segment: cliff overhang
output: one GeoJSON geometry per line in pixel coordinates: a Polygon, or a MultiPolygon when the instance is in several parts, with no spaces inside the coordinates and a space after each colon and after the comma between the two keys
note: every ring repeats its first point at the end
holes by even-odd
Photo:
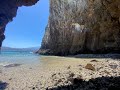
{"type": "Polygon", "coordinates": [[[4,32],[5,32],[6,25],[13,20],[14,17],[16,17],[18,7],[25,6],[30,6],[35,4],[40,0],[0,0],[0,48],[2,45],[2,43],[5,38],[4,32]]]}

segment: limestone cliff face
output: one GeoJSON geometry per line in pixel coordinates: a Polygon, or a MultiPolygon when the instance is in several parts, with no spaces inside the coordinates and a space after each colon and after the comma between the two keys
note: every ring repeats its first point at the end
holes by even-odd
{"type": "Polygon", "coordinates": [[[43,54],[63,55],[73,54],[84,53],[104,53],[114,51],[120,51],[120,0],[50,0],[50,14],[49,21],[43,40],[42,45],[38,53],[43,54]]]}
{"type": "Polygon", "coordinates": [[[35,5],[33,4],[37,3],[38,0],[0,0],[0,48],[2,44],[2,42],[5,38],[4,32],[5,30],[5,28],[8,23],[8,22],[12,21],[12,19],[16,16],[18,7],[22,6],[23,5],[28,6],[35,5]]]}

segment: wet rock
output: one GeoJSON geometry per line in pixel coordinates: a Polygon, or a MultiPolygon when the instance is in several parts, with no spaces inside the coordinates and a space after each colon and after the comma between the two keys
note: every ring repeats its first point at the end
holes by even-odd
{"type": "Polygon", "coordinates": [[[84,67],[89,70],[95,71],[95,67],[91,64],[88,64],[84,67]]]}

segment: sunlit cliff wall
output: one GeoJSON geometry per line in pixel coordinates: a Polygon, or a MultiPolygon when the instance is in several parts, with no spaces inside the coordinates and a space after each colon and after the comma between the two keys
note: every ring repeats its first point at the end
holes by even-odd
{"type": "Polygon", "coordinates": [[[38,53],[43,54],[62,55],[74,54],[85,53],[102,53],[115,52],[119,52],[120,50],[120,0],[50,0],[50,13],[48,27],[47,25],[46,30],[42,43],[42,45],[38,53]]]}

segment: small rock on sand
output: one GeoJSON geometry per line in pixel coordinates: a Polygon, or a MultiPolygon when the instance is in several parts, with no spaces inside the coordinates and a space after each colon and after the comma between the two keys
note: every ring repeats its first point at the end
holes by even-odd
{"type": "Polygon", "coordinates": [[[107,74],[109,74],[111,73],[106,70],[103,71],[107,74]]]}
{"type": "Polygon", "coordinates": [[[109,66],[111,67],[109,68],[116,69],[118,65],[116,64],[110,64],[109,66]]]}
{"type": "Polygon", "coordinates": [[[88,63],[85,67],[85,68],[90,70],[95,71],[95,68],[92,64],[88,63]]]}
{"type": "Polygon", "coordinates": [[[67,69],[70,69],[71,67],[72,66],[68,66],[67,69]]]}
{"type": "Polygon", "coordinates": [[[69,76],[70,77],[74,77],[76,75],[74,73],[70,73],[69,76]]]}
{"type": "Polygon", "coordinates": [[[99,62],[96,60],[91,60],[91,62],[99,62]]]}

